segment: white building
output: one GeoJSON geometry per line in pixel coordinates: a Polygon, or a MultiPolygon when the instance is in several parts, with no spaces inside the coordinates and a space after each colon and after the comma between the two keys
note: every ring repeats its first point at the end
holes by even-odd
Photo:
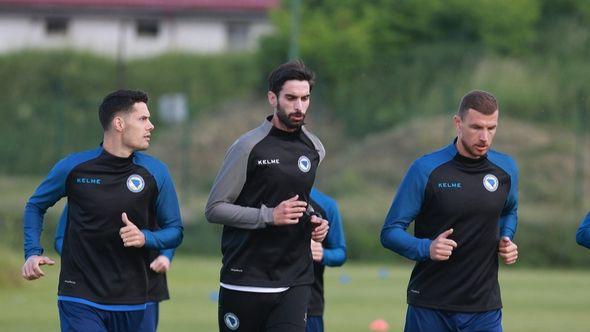
{"type": "Polygon", "coordinates": [[[268,10],[278,6],[278,0],[0,0],[0,54],[26,49],[70,49],[87,51],[125,59],[152,56],[167,52],[212,53],[219,53],[251,49],[255,46],[257,38],[272,30],[268,18],[268,10]]]}

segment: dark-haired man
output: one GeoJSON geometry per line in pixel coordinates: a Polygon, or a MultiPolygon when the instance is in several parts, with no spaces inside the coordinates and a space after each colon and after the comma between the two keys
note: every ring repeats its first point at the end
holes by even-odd
{"type": "Polygon", "coordinates": [[[457,114],[454,118],[457,136],[451,144],[414,161],[399,187],[381,232],[381,241],[383,246],[409,259],[417,261],[411,276],[407,291],[408,309],[406,319],[405,331],[501,331],[502,306],[498,278],[498,253],[506,264],[514,264],[518,256],[517,247],[512,241],[517,226],[518,186],[518,172],[514,159],[490,149],[498,123],[499,108],[494,96],[484,91],[471,91],[463,97],[457,114]],[[408,234],[405,229],[415,220],[415,237],[408,234]]]}
{"type": "Polygon", "coordinates": [[[62,331],[137,331],[142,321],[149,298],[149,251],[176,248],[182,240],[182,225],[176,193],[166,166],[159,160],[139,152],[148,148],[153,128],[147,104],[147,95],[141,91],[119,90],[106,96],[99,108],[99,118],[104,131],[102,145],[97,149],[71,154],[57,163],[29,200],[25,208],[24,221],[24,245],[26,261],[22,269],[23,278],[33,281],[45,275],[40,266],[54,262],[43,254],[40,240],[45,211],[63,197],[68,199],[67,219],[62,250],[62,261],[58,289],[58,306],[62,331]]]}
{"type": "Polygon", "coordinates": [[[314,280],[310,240],[323,241],[328,229],[327,221],[316,216],[308,203],[317,168],[325,153],[322,143],[303,126],[310,100],[310,95],[315,76],[300,60],[279,65],[269,76],[268,100],[275,113],[267,117],[260,126],[240,137],[229,149],[211,190],[205,211],[207,221],[224,225],[221,245],[223,254],[219,303],[219,331],[305,331],[307,305],[309,301],[310,287],[314,280]]]}

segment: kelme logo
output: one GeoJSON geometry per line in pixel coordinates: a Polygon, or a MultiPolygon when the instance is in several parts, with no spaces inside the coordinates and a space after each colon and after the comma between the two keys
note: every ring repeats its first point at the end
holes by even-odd
{"type": "Polygon", "coordinates": [[[139,175],[138,174],[134,174],[130,176],[129,176],[127,180],[127,186],[130,191],[134,193],[138,193],[142,191],[144,189],[145,185],[144,179],[139,175]]]}
{"type": "Polygon", "coordinates": [[[494,192],[497,190],[499,182],[498,181],[497,177],[492,174],[488,174],[484,176],[483,180],[483,184],[486,190],[488,190],[490,192],[494,192]]]}

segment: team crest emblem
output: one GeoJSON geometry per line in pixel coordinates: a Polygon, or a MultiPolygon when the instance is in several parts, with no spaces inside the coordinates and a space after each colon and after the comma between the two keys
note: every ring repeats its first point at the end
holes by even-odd
{"type": "Polygon", "coordinates": [[[127,180],[127,186],[130,191],[134,193],[138,193],[142,191],[143,190],[145,186],[145,182],[143,178],[139,175],[138,174],[134,174],[130,176],[129,176],[127,180]]]}
{"type": "Polygon", "coordinates": [[[233,313],[229,312],[224,315],[224,322],[227,327],[231,330],[237,330],[239,326],[239,320],[237,316],[233,313]]]}
{"type": "Polygon", "coordinates": [[[298,166],[301,171],[305,173],[307,173],[311,168],[311,162],[309,158],[305,156],[301,156],[298,161],[298,166]]]}
{"type": "Polygon", "coordinates": [[[483,180],[483,184],[486,190],[488,190],[490,192],[494,192],[497,190],[499,182],[498,181],[497,177],[492,174],[488,174],[484,176],[483,180]]]}

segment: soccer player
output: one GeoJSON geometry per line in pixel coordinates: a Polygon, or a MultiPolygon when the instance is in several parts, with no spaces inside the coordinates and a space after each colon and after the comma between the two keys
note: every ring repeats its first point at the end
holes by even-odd
{"type": "Polygon", "coordinates": [[[314,270],[315,280],[311,289],[311,296],[307,311],[307,323],[306,332],[324,332],[323,316],[324,310],[324,286],[323,277],[325,266],[330,266],[334,267],[343,265],[346,260],[346,246],[344,232],[338,206],[335,200],[313,187],[311,192],[310,199],[310,203],[316,212],[328,221],[329,229],[327,236],[322,242],[311,241],[311,249],[314,262],[314,270]]]}
{"type": "Polygon", "coordinates": [[[317,168],[326,153],[319,139],[305,128],[304,122],[310,102],[310,94],[314,81],[314,74],[299,60],[280,65],[269,76],[268,102],[274,109],[274,113],[263,120],[262,124],[239,138],[229,149],[211,190],[205,213],[208,222],[223,224],[221,245],[223,253],[219,302],[219,331],[305,331],[305,320],[311,285],[314,279],[310,240],[323,241],[329,228],[327,221],[315,215],[308,203],[317,168]]]}
{"type": "Polygon", "coordinates": [[[183,230],[177,198],[173,183],[166,166],[159,160],[137,151],[148,149],[154,127],[150,120],[146,94],[140,91],[118,90],[106,96],[99,108],[99,118],[104,131],[102,145],[96,149],[72,154],[57,163],[26,204],[23,223],[25,262],[22,268],[22,276],[29,281],[45,276],[40,266],[54,262],[44,254],[40,242],[45,211],[63,197],[68,198],[68,210],[62,250],[62,261],[58,287],[58,307],[62,331],[136,331],[141,324],[149,297],[149,251],[175,248],[181,243],[183,230]]]}
{"type": "Polygon", "coordinates": [[[578,228],[576,234],[576,242],[580,245],[590,249],[590,213],[588,213],[584,219],[583,219],[578,228]]]}
{"type": "Polygon", "coordinates": [[[490,149],[497,130],[499,111],[495,96],[483,91],[471,91],[464,96],[454,119],[457,136],[452,143],[441,149],[417,159],[410,167],[397,191],[381,232],[381,242],[383,246],[409,259],[416,261],[407,290],[408,308],[406,318],[405,331],[501,331],[502,306],[498,278],[498,253],[506,265],[515,263],[518,256],[517,246],[512,241],[517,226],[518,186],[518,173],[516,164],[510,157],[490,149]],[[406,228],[415,220],[414,236],[407,233],[406,228]]]}
{"type": "MultiPolygon", "coordinates": [[[[140,332],[152,332],[157,330],[159,319],[159,302],[170,299],[167,283],[166,272],[170,269],[172,260],[174,255],[175,249],[164,249],[159,251],[149,250],[148,259],[150,269],[148,277],[149,281],[148,297],[149,301],[146,305],[142,322],[137,331],[140,332]]],[[[66,204],[59,221],[54,240],[54,247],[57,253],[61,256],[63,246],[63,242],[67,221],[68,210],[66,204]]]]}

